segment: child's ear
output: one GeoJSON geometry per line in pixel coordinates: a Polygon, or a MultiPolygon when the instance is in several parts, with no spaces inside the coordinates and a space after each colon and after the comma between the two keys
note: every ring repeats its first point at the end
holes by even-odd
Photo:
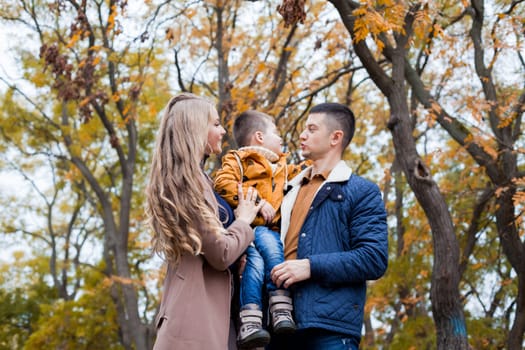
{"type": "Polygon", "coordinates": [[[256,131],[254,134],[254,138],[257,143],[262,144],[264,141],[264,133],[261,131],[256,131]]]}

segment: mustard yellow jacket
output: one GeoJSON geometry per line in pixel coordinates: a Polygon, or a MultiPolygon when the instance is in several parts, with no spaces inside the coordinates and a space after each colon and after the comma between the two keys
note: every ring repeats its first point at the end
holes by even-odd
{"type": "Polygon", "coordinates": [[[237,150],[230,150],[222,159],[222,163],[221,168],[217,171],[214,182],[216,192],[226,200],[233,208],[237,207],[238,200],[237,191],[237,183],[242,182],[244,190],[251,186],[256,188],[260,197],[267,201],[277,212],[271,224],[266,224],[262,216],[258,215],[256,219],[253,221],[252,226],[267,226],[275,230],[279,231],[280,211],[280,207],[288,181],[306,167],[303,163],[296,165],[287,164],[286,158],[287,154],[285,152],[278,155],[271,151],[261,147],[244,147],[237,150]]]}

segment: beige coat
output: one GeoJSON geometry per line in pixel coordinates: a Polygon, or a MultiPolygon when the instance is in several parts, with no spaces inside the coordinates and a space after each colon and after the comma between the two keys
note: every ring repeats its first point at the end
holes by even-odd
{"type": "Polygon", "coordinates": [[[183,256],[179,265],[175,267],[168,265],[168,271],[164,282],[163,293],[159,313],[156,319],[157,337],[154,347],[155,350],[228,350],[228,336],[230,324],[230,307],[232,291],[231,276],[228,268],[243,252],[254,238],[253,232],[250,226],[242,221],[235,220],[228,228],[228,233],[217,237],[212,234],[202,233],[202,254],[195,256],[187,254],[183,256]]]}

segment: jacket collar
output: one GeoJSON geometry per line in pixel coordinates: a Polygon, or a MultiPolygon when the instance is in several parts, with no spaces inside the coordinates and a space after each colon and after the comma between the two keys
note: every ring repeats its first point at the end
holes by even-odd
{"type": "Polygon", "coordinates": [[[279,155],[272,151],[264,147],[258,146],[246,146],[238,149],[238,151],[251,152],[255,152],[260,154],[272,163],[276,162],[280,159],[279,155]]]}
{"type": "MultiPolygon", "coordinates": [[[[340,160],[332,170],[328,176],[325,182],[340,182],[345,181],[349,179],[352,173],[352,169],[348,166],[344,160],[340,160]]],[[[288,184],[294,187],[298,185],[302,182],[303,178],[310,175],[313,166],[309,166],[293,178],[288,184]]]]}
{"type": "MultiPolygon", "coordinates": [[[[291,213],[299,191],[300,185],[304,177],[310,174],[311,170],[311,165],[294,177],[289,183],[291,188],[284,198],[281,207],[281,240],[284,242],[290,223],[291,213]]],[[[325,183],[334,182],[341,182],[349,180],[352,173],[351,169],[344,160],[340,160],[332,170],[327,178],[319,188],[320,190],[325,183]]]]}

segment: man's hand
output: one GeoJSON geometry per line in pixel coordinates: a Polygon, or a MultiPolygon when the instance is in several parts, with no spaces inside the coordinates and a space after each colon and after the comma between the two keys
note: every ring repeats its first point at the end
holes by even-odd
{"type": "Polygon", "coordinates": [[[276,210],[273,208],[271,204],[264,200],[263,199],[263,204],[259,212],[259,213],[264,219],[266,224],[267,224],[271,223],[274,218],[276,214],[276,210]]]}
{"type": "Polygon", "coordinates": [[[294,283],[309,279],[311,276],[310,264],[309,259],[302,259],[298,260],[289,260],[277,265],[272,269],[271,273],[271,277],[276,286],[279,288],[282,286],[286,288],[290,287],[294,283]]]}

